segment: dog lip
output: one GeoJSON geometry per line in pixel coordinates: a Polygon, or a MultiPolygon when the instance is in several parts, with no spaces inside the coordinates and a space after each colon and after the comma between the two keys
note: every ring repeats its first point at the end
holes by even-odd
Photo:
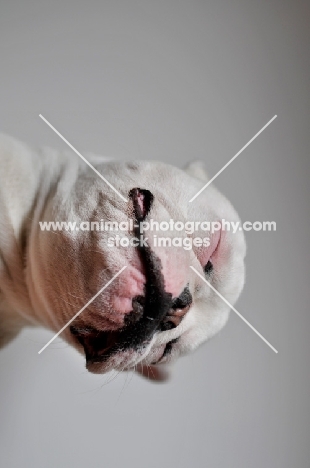
{"type": "MultiPolygon", "coordinates": [[[[84,346],[87,363],[96,362],[106,362],[116,353],[130,349],[135,350],[144,348],[151,340],[156,330],[158,330],[163,319],[170,311],[172,304],[172,294],[166,292],[164,286],[164,279],[161,270],[161,263],[159,258],[149,250],[144,250],[141,252],[147,273],[147,280],[145,285],[144,306],[139,319],[130,321],[127,325],[118,331],[110,332],[109,331],[92,334],[88,337],[82,336],[78,336],[80,343],[84,346]]],[[[141,297],[137,303],[141,303],[141,297]]]]}
{"type": "MultiPolygon", "coordinates": [[[[137,351],[142,349],[150,343],[154,330],[154,326],[153,322],[157,323],[155,330],[162,331],[172,328],[176,328],[180,323],[192,305],[192,297],[187,286],[183,291],[179,297],[171,301],[172,306],[167,314],[162,318],[160,322],[153,317],[148,316],[148,311],[144,307],[142,317],[136,320],[132,319],[124,328],[118,331],[113,331],[97,332],[96,341],[98,341],[98,345],[94,345],[95,353],[86,352],[87,363],[91,364],[107,362],[114,354],[130,349],[137,351]],[[172,327],[168,328],[166,327],[171,323],[172,327]],[[174,307],[177,305],[181,307],[174,307]]],[[[172,344],[178,341],[178,338],[172,340],[166,344],[164,352],[157,362],[160,362],[166,355],[170,354],[171,350],[172,344]]],[[[139,303],[145,302],[145,298],[138,296],[139,303]]]]}
{"type": "MultiPolygon", "coordinates": [[[[138,251],[145,269],[146,282],[144,288],[144,298],[142,308],[139,319],[131,321],[118,331],[112,332],[101,332],[99,331],[97,335],[93,333],[88,336],[81,336],[76,334],[79,341],[84,347],[87,364],[102,362],[106,362],[114,355],[122,351],[130,349],[136,350],[143,349],[145,345],[149,344],[155,332],[159,330],[160,324],[164,318],[169,312],[172,306],[172,294],[165,291],[165,281],[162,272],[162,266],[160,258],[147,246],[137,246],[138,251]]],[[[147,190],[137,188],[130,190],[130,195],[133,201],[134,212],[137,223],[141,223],[149,211],[153,202],[153,195],[147,190]]],[[[141,308],[141,296],[136,306],[141,308]]],[[[140,230],[140,224],[137,228],[140,230]]]]}
{"type": "Polygon", "coordinates": [[[91,328],[82,328],[71,326],[70,329],[72,335],[76,337],[79,342],[84,348],[86,358],[87,362],[94,362],[100,360],[99,357],[107,353],[110,349],[114,347],[117,341],[118,337],[118,331],[102,331],[91,328]]]}
{"type": "Polygon", "coordinates": [[[180,338],[176,338],[165,344],[164,350],[162,354],[158,360],[154,362],[151,363],[151,365],[153,365],[160,364],[163,360],[164,358],[170,354],[171,354],[173,344],[177,343],[179,339],[180,338]]]}
{"type": "MultiPolygon", "coordinates": [[[[85,339],[79,340],[84,346],[87,363],[89,365],[101,362],[108,365],[108,361],[116,354],[130,349],[134,351],[142,350],[150,343],[153,336],[156,331],[160,331],[160,327],[163,322],[169,320],[173,317],[173,325],[177,326],[189,308],[192,301],[188,286],[179,297],[173,300],[171,293],[166,292],[165,287],[165,280],[162,271],[162,266],[161,261],[148,245],[139,244],[137,248],[143,264],[145,271],[146,282],[144,288],[144,296],[138,296],[136,305],[139,309],[139,318],[131,317],[128,323],[123,328],[118,331],[112,332],[99,332],[97,336],[93,336],[93,344],[90,339],[87,343],[85,339]]],[[[145,219],[149,212],[153,203],[154,198],[151,192],[145,189],[138,188],[134,188],[129,191],[129,196],[132,200],[135,219],[138,224],[135,228],[136,234],[140,233],[140,224],[145,219]]],[[[165,355],[169,353],[172,342],[165,347],[165,355]]]]}

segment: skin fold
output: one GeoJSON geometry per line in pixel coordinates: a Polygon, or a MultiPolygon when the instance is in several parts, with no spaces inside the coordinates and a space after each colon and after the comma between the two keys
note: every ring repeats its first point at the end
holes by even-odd
{"type": "Polygon", "coordinates": [[[210,185],[192,203],[188,202],[208,180],[203,163],[191,163],[184,170],[159,162],[140,161],[126,162],[110,161],[103,157],[90,154],[84,156],[125,197],[126,202],[81,160],[69,151],[60,152],[47,148],[35,150],[8,136],[0,135],[0,346],[6,345],[25,326],[43,326],[57,333],[123,266],[127,268],[61,333],[61,337],[85,355],[87,370],[101,374],[113,369],[122,370],[136,369],[142,373],[147,366],[153,366],[155,379],[161,380],[164,374],[159,372],[160,366],[192,351],[220,330],[225,324],[229,315],[229,308],[189,266],[194,266],[232,305],[237,301],[244,284],[245,243],[242,231],[232,232],[221,230],[212,233],[199,230],[191,234],[173,229],[143,232],[140,225],[145,221],[218,221],[222,219],[235,222],[240,218],[226,198],[210,185]],[[127,232],[67,231],[41,231],[39,222],[52,221],[98,222],[102,220],[124,222],[131,220],[135,227],[127,232]],[[109,245],[109,239],[114,236],[143,239],[146,245],[131,246],[109,245]],[[158,236],[171,239],[179,238],[182,246],[157,245],[158,236]],[[182,242],[197,237],[209,240],[202,245],[185,248],[182,242]]]}

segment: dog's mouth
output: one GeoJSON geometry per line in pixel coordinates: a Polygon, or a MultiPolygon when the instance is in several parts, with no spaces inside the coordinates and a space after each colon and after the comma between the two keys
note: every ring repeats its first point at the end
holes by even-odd
{"type": "MultiPolygon", "coordinates": [[[[70,326],[71,333],[84,348],[88,370],[99,364],[107,364],[110,359],[117,354],[129,351],[137,351],[141,354],[149,345],[155,333],[169,330],[178,326],[189,309],[192,303],[192,296],[187,285],[179,297],[173,298],[171,293],[166,292],[164,278],[162,271],[161,261],[155,254],[148,245],[141,243],[137,247],[145,272],[146,281],[143,295],[137,296],[132,300],[132,311],[125,316],[125,322],[122,329],[114,331],[102,331],[91,328],[70,326]]],[[[140,226],[150,212],[154,198],[150,191],[134,187],[129,193],[130,198],[136,223],[135,233],[136,237],[143,236],[143,231],[140,226]]],[[[156,363],[160,362],[169,354],[176,339],[168,342],[164,347],[162,355],[157,359],[156,363]]]]}
{"type": "MultiPolygon", "coordinates": [[[[117,331],[102,331],[91,328],[80,328],[72,326],[70,328],[71,332],[78,340],[84,348],[87,364],[87,368],[91,369],[93,365],[109,363],[107,362],[116,354],[128,351],[134,351],[142,355],[145,349],[147,348],[156,332],[165,331],[175,328],[180,324],[183,318],[191,306],[192,299],[187,286],[180,296],[172,301],[172,305],[168,312],[160,321],[159,319],[162,315],[162,308],[157,317],[149,317],[149,309],[145,308],[141,318],[126,325],[121,329],[117,331]]],[[[164,345],[160,355],[152,365],[162,362],[171,352],[173,344],[177,342],[178,337],[169,341],[164,345]]],[[[131,316],[135,314],[133,309],[131,316]]]]}

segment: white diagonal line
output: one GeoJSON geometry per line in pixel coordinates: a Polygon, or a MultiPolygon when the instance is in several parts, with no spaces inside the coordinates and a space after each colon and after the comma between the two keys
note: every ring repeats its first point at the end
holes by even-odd
{"type": "Polygon", "coordinates": [[[117,277],[128,267],[124,266],[119,272],[112,277],[112,279],[107,282],[104,287],[100,289],[101,290],[97,292],[95,296],[94,296],[77,312],[59,332],[37,353],[40,354],[58,337],[63,331],[66,328],[94,301],[117,277]]]}
{"type": "Polygon", "coordinates": [[[96,170],[82,154],[77,151],[75,147],[67,141],[60,132],[46,119],[40,114],[39,115],[39,116],[56,134],[74,151],[91,169],[109,186],[115,193],[119,195],[119,196],[123,201],[127,202],[127,199],[107,180],[96,170]]]}
{"type": "Polygon", "coordinates": [[[189,267],[209,286],[226,304],[244,321],[261,339],[276,353],[278,353],[278,351],[260,334],[243,316],[225,299],[209,282],[205,279],[203,275],[202,275],[192,266],[189,267]]]}
{"type": "Polygon", "coordinates": [[[262,127],[260,131],[253,136],[243,148],[224,165],[207,183],[189,200],[189,204],[190,203],[196,199],[219,175],[239,156],[258,136],[268,127],[277,116],[276,114],[269,122],[262,127]]]}

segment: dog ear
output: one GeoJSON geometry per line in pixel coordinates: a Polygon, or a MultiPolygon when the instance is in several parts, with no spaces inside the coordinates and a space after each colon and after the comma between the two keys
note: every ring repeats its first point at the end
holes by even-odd
{"type": "Polygon", "coordinates": [[[188,174],[204,182],[208,182],[209,178],[204,162],[200,160],[196,160],[198,161],[193,161],[189,163],[185,166],[184,171],[188,174]]]}

